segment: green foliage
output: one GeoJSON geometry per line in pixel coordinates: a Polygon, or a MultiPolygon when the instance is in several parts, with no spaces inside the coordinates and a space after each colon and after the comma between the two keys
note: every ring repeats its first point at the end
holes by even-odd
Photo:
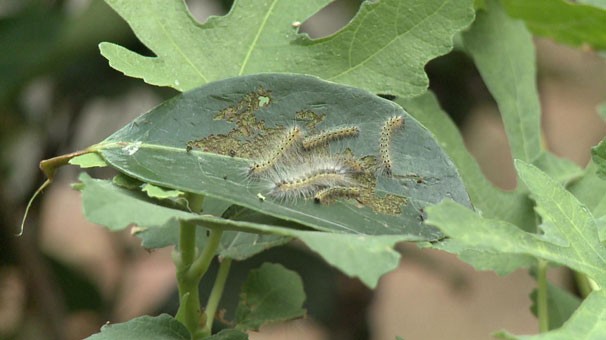
{"type": "Polygon", "coordinates": [[[541,227],[543,233],[539,235],[526,232],[507,222],[483,218],[463,207],[451,202],[445,202],[430,208],[428,223],[437,226],[450,236],[464,243],[471,248],[488,249],[505,254],[527,254],[569,267],[586,274],[600,285],[606,284],[606,252],[598,237],[596,221],[589,211],[571,194],[544,173],[531,165],[518,160],[516,167],[521,178],[529,188],[537,204],[537,211],[543,220],[541,227]]]}
{"type": "Polygon", "coordinates": [[[163,188],[149,183],[142,184],[141,190],[146,193],[150,197],[159,199],[178,198],[186,194],[182,191],[163,188]]]}
{"type": "MultiPolygon", "coordinates": [[[[217,255],[226,258],[237,260],[244,260],[265,250],[277,246],[282,245],[290,241],[291,237],[279,235],[250,233],[231,231],[225,231],[222,236],[217,255]]],[[[141,238],[143,247],[149,249],[161,248],[178,244],[179,236],[179,223],[175,220],[170,220],[164,225],[158,228],[151,227],[138,231],[135,235],[141,238]]],[[[205,233],[196,233],[196,245],[198,249],[203,249],[207,241],[207,237],[205,233]]]]}
{"type": "MultiPolygon", "coordinates": [[[[80,177],[84,214],[91,221],[105,226],[112,230],[122,230],[132,223],[145,230],[139,233],[145,247],[156,248],[178,244],[178,231],[179,225],[177,221],[197,222],[208,228],[227,229],[251,233],[233,233],[225,231],[218,249],[218,255],[239,260],[247,258],[269,247],[283,244],[291,238],[299,238],[312,249],[324,257],[326,261],[343,271],[348,275],[358,277],[371,288],[376,286],[380,276],[394,269],[399,261],[399,254],[391,248],[396,242],[420,240],[406,235],[397,235],[383,236],[335,234],[299,230],[249,222],[226,219],[204,214],[200,215],[158,205],[139,191],[133,191],[116,186],[110,181],[93,179],[83,173],[80,177]]],[[[196,244],[200,247],[205,246],[207,237],[204,233],[196,233],[196,244]]]]}
{"type": "Polygon", "coordinates": [[[603,290],[595,291],[588,296],[568,321],[560,328],[551,332],[533,336],[515,336],[505,332],[498,333],[497,336],[504,339],[517,340],[559,340],[578,339],[597,340],[606,338],[606,312],[604,308],[606,304],[606,295],[603,290]]]}
{"type": "Polygon", "coordinates": [[[143,340],[154,339],[177,340],[190,340],[191,336],[187,329],[178,321],[165,313],[156,317],[144,316],[132,319],[126,322],[117,324],[107,324],[101,328],[101,332],[86,339],[93,340],[111,340],[122,339],[143,340]]]}
{"type": "Polygon", "coordinates": [[[603,139],[597,146],[592,149],[592,157],[593,161],[597,166],[597,173],[601,178],[606,179],[606,139],[603,139]]]}
{"type": "MultiPolygon", "coordinates": [[[[99,153],[113,167],[142,181],[165,187],[209,196],[278,218],[293,221],[318,230],[345,233],[360,233],[369,235],[404,234],[417,239],[434,240],[440,238],[440,234],[422,224],[420,209],[429,204],[439,202],[445,195],[469,206],[468,197],[454,167],[430,133],[397,105],[361,90],[325,82],[307,76],[266,74],[229,79],[208,85],[169,100],[116,132],[104,141],[88,149],[99,153]],[[267,183],[263,181],[253,181],[245,174],[253,159],[272,149],[271,134],[287,127],[294,121],[300,121],[307,131],[317,131],[345,125],[356,125],[360,130],[359,136],[331,143],[330,149],[335,155],[348,148],[355,159],[378,162],[380,133],[384,122],[394,115],[404,115],[405,125],[402,132],[394,135],[391,142],[395,145],[406,145],[405,149],[391,147],[394,177],[376,176],[373,164],[366,166],[362,180],[367,192],[356,209],[352,209],[353,202],[336,202],[328,206],[314,204],[312,200],[281,200],[269,197],[267,183]],[[258,97],[270,98],[269,104],[258,106],[258,97]],[[269,198],[259,200],[259,194],[269,198]],[[316,110],[317,103],[324,103],[316,110]],[[233,116],[233,109],[239,116],[233,116]]],[[[306,164],[296,164],[303,170],[306,164]]]]}
{"type": "MultiPolygon", "coordinates": [[[[546,174],[530,164],[519,161],[515,163],[519,175],[529,189],[537,205],[536,210],[542,219],[541,234],[528,233],[507,222],[480,217],[467,209],[451,202],[445,202],[430,208],[428,223],[440,227],[445,233],[471,249],[488,250],[500,253],[506,256],[510,254],[522,254],[544,259],[558,264],[565,265],[590,277],[600,286],[606,285],[606,251],[599,236],[598,222],[584,205],[577,200],[574,196],[546,174]]],[[[603,318],[595,329],[587,329],[587,325],[593,324],[586,317],[589,308],[596,308],[587,305],[585,301],[561,330],[553,332],[555,340],[560,338],[558,334],[581,336],[604,328],[603,318]],[[572,329],[577,329],[576,333],[569,333],[572,329]]],[[[594,292],[592,304],[597,304],[596,300],[604,299],[601,292],[594,292]]],[[[566,301],[560,296],[552,294],[551,299],[558,299],[557,304],[561,305],[566,301]]],[[[557,306],[551,305],[552,310],[557,306]]],[[[565,308],[569,312],[571,307],[565,308]]],[[[554,317],[558,317],[557,312],[554,317]]]]}
{"type": "MultiPolygon", "coordinates": [[[[115,39],[121,41],[123,36],[128,32],[128,27],[118,16],[111,12],[111,8],[101,1],[94,1],[82,12],[75,15],[38,1],[12,1],[2,1],[6,6],[0,24],[0,45],[4,51],[0,55],[0,108],[10,102],[20,88],[25,86],[33,78],[42,75],[64,71],[66,67],[80,61],[85,53],[93,53],[100,39],[115,39]],[[11,6],[22,9],[16,15],[12,15],[11,6]]],[[[5,121],[4,128],[13,125],[5,121]]]]}
{"type": "Polygon", "coordinates": [[[597,219],[606,215],[606,195],[602,194],[606,191],[606,182],[599,175],[599,169],[594,162],[590,162],[586,168],[582,177],[569,185],[568,190],[576,196],[592,213],[597,219]]]}
{"type": "MultiPolygon", "coordinates": [[[[521,0],[501,0],[504,6],[511,17],[522,19],[534,34],[551,38],[559,42],[576,46],[587,45],[598,50],[606,50],[606,38],[603,33],[606,29],[606,11],[604,11],[604,2],[601,2],[602,9],[580,3],[590,3],[594,1],[580,1],[576,3],[564,0],[535,0],[531,1],[521,0]]],[[[595,1],[596,6],[599,1],[595,1]]]]}
{"type": "Polygon", "coordinates": [[[241,75],[269,72],[281,72],[313,74],[328,80],[364,88],[376,93],[391,93],[406,97],[413,97],[424,92],[429,82],[422,68],[430,60],[451,50],[453,35],[469,25],[474,16],[473,1],[433,0],[420,2],[413,0],[383,0],[375,3],[365,2],[356,17],[343,29],[332,36],[313,41],[306,36],[298,33],[292,22],[303,22],[329,2],[325,0],[303,1],[236,1],[228,16],[210,18],[202,24],[196,22],[182,2],[168,0],[148,2],[145,6],[130,1],[108,0],[109,4],[127,21],[137,36],[158,57],[144,57],[115,44],[105,43],[100,44],[101,53],[110,61],[111,66],[129,76],[140,78],[153,85],[172,87],[182,92],[213,81],[241,75]]]}
{"type": "MultiPolygon", "coordinates": [[[[85,217],[116,231],[136,223],[143,247],[156,248],[174,245],[181,307],[176,319],[166,316],[137,318],[122,324],[105,326],[93,339],[125,338],[208,339],[247,339],[245,332],[269,323],[302,316],[305,295],[299,276],[279,265],[267,264],[249,273],[236,314],[237,330],[226,330],[211,336],[210,327],[232,259],[242,260],[296,238],[341,271],[375,288],[380,276],[398,266],[399,254],[392,248],[399,241],[431,241],[433,247],[455,253],[478,269],[489,269],[501,274],[547,261],[566,266],[592,279],[600,287],[606,285],[606,250],[603,244],[606,233],[606,141],[593,148],[593,162],[585,170],[544,150],[541,145],[540,114],[532,33],[576,46],[585,45],[604,50],[606,17],[601,1],[445,0],[384,0],[364,3],[348,25],[329,37],[314,40],[299,32],[295,21],[302,22],[324,7],[329,1],[236,1],[229,14],[199,23],[190,15],[184,2],[171,0],[151,1],[144,5],[124,0],[106,0],[127,21],[139,39],[156,55],[148,58],[113,43],[102,43],[99,48],[114,69],[152,84],[188,91],[162,104],[89,149],[41,163],[50,180],[56,168],[69,162],[84,168],[110,165],[122,173],[110,181],[81,176],[76,188],[82,192],[85,217]],[[360,128],[359,137],[332,142],[323,152],[350,156],[363,161],[364,186],[370,194],[358,200],[341,199],[326,207],[304,199],[280,201],[270,196],[268,187],[245,176],[252,159],[267,151],[271,135],[295,123],[309,133],[349,124],[360,128]],[[518,173],[523,184],[510,193],[492,187],[464,146],[461,136],[432,94],[426,91],[428,81],[423,69],[428,61],[451,50],[453,38],[474,20],[474,7],[479,10],[474,24],[459,36],[463,50],[470,55],[499,107],[518,173]],[[405,117],[404,132],[393,136],[393,177],[377,172],[381,125],[396,114],[405,117]],[[197,286],[213,256],[224,259],[205,315],[200,307],[197,286]],[[398,94],[397,105],[373,94],[398,94]],[[325,82],[312,76],[354,87],[325,82]],[[199,327],[200,320],[211,321],[199,327]]],[[[595,290],[582,303],[568,293],[546,283],[543,272],[533,306],[546,328],[562,328],[539,336],[517,337],[504,332],[498,335],[512,339],[604,338],[606,294],[595,290]]]]}
{"type": "Polygon", "coordinates": [[[477,162],[465,147],[464,142],[457,128],[447,114],[442,110],[433,94],[429,93],[410,100],[399,99],[396,101],[421,123],[431,131],[450,158],[455,164],[463,180],[475,209],[482,212],[487,217],[503,219],[515,224],[525,225],[533,222],[532,210],[529,206],[527,196],[521,192],[503,192],[490,183],[483,174],[477,162]]]}
{"type": "Polygon", "coordinates": [[[263,324],[282,321],[300,317],[304,315],[305,311],[302,307],[305,297],[302,281],[296,272],[289,270],[278,264],[265,263],[259,269],[251,270],[240,294],[240,300],[236,312],[236,328],[242,330],[258,330],[263,324]]]}
{"type": "MultiPolygon", "coordinates": [[[[549,329],[555,329],[561,327],[566,322],[579,306],[582,302],[579,298],[568,291],[549,283],[547,291],[548,300],[547,303],[549,310],[549,329]]],[[[538,315],[538,308],[537,299],[538,291],[536,288],[531,294],[531,298],[533,302],[531,309],[534,315],[538,315]]]]}
{"type": "Polygon", "coordinates": [[[487,1],[488,11],[479,12],[475,21],[470,30],[463,34],[465,47],[472,57],[485,83],[498,104],[509,140],[512,152],[513,158],[520,159],[531,162],[538,158],[541,152],[540,141],[540,109],[535,79],[536,73],[534,50],[531,36],[522,23],[509,18],[496,1],[487,1]]]}
{"type": "Polygon", "coordinates": [[[204,340],[245,340],[249,339],[247,334],[237,330],[233,329],[225,329],[209,337],[205,337],[204,340]]]}

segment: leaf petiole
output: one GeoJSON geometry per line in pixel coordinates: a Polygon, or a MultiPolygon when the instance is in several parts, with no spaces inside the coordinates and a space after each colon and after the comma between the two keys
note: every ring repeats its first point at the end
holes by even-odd
{"type": "Polygon", "coordinates": [[[217,308],[220,300],[222,296],[225,285],[230,269],[232,260],[228,258],[225,258],[221,260],[218,272],[211,292],[205,309],[206,318],[206,322],[204,328],[205,333],[209,335],[212,334],[212,327],[217,308]]]}

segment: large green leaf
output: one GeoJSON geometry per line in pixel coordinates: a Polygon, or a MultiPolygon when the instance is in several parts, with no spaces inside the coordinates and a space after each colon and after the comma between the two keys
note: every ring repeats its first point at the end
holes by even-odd
{"type": "Polygon", "coordinates": [[[523,231],[516,226],[503,221],[486,219],[455,203],[448,202],[429,208],[429,219],[426,223],[438,226],[448,235],[472,248],[487,249],[504,253],[526,254],[564,265],[586,274],[600,286],[606,285],[606,249],[599,239],[596,221],[586,207],[554,180],[530,164],[519,161],[515,163],[520,176],[530,190],[537,203],[537,211],[543,219],[541,227],[543,234],[539,235],[523,231]]]}
{"type": "MultiPolygon", "coordinates": [[[[448,197],[469,206],[469,199],[454,166],[435,141],[430,133],[397,105],[362,90],[326,82],[307,76],[269,74],[234,78],[214,83],[174,98],[135,120],[89,150],[99,152],[109,164],[132,177],[161,186],[213,197],[285,220],[302,224],[318,230],[372,235],[391,234],[433,240],[441,237],[440,233],[422,224],[422,208],[448,197]],[[282,201],[269,196],[268,183],[247,178],[246,173],[253,157],[272,148],[271,133],[280,133],[294,122],[308,133],[337,126],[352,125],[360,129],[359,136],[331,143],[331,154],[351,154],[362,163],[363,172],[357,180],[364,190],[359,202],[341,200],[328,206],[316,204],[311,200],[282,201]],[[391,137],[391,156],[393,160],[393,176],[383,175],[373,166],[379,156],[379,141],[382,127],[387,119],[396,115],[404,116],[405,126],[391,137]]],[[[298,171],[312,165],[304,161],[292,165],[298,171]]]]}
{"type": "Polygon", "coordinates": [[[407,97],[415,96],[426,90],[428,83],[423,67],[430,60],[451,50],[453,36],[472,22],[474,15],[472,0],[430,0],[421,2],[414,0],[386,0],[364,3],[359,12],[347,26],[336,34],[322,39],[312,40],[306,35],[298,34],[295,22],[303,22],[330,1],[324,0],[299,0],[295,1],[277,0],[235,1],[232,10],[226,16],[210,18],[201,25],[190,15],[183,1],[175,0],[136,2],[120,0],[106,0],[127,21],[140,40],[157,56],[155,58],[142,56],[115,44],[105,43],[100,44],[101,53],[109,60],[111,66],[130,76],[142,78],[148,83],[161,86],[170,86],[182,92],[210,82],[235,76],[265,72],[282,72],[312,74],[326,79],[367,89],[376,93],[392,93],[407,97]]]}
{"type": "Polygon", "coordinates": [[[561,328],[545,333],[533,336],[515,336],[505,332],[497,334],[500,338],[514,340],[564,340],[574,339],[595,340],[606,339],[606,309],[603,307],[606,306],[606,295],[603,290],[593,292],[587,297],[567,322],[565,322],[561,328]]]}
{"type": "Polygon", "coordinates": [[[188,330],[178,321],[165,313],[157,317],[145,316],[135,318],[123,323],[113,324],[107,324],[101,328],[101,332],[86,338],[92,340],[112,340],[121,339],[144,340],[152,339],[175,340],[190,340],[191,336],[188,330]]]}
{"type": "MultiPolygon", "coordinates": [[[[306,231],[244,221],[229,220],[206,214],[199,215],[159,205],[137,190],[133,191],[117,186],[110,181],[93,179],[83,173],[80,177],[81,182],[78,186],[82,193],[85,217],[95,223],[101,224],[112,230],[121,230],[133,223],[146,230],[138,233],[142,237],[144,245],[154,248],[177,244],[178,240],[178,221],[190,221],[209,228],[221,228],[224,232],[218,252],[222,256],[237,259],[243,259],[253,255],[269,247],[281,244],[291,238],[299,238],[328,262],[349,276],[356,277],[371,288],[375,288],[382,275],[396,268],[399,262],[399,253],[392,248],[399,241],[418,241],[423,239],[406,235],[394,235],[374,236],[354,234],[339,234],[311,231],[306,231]],[[243,231],[250,232],[247,240],[234,242],[232,238],[241,237],[243,231]],[[230,232],[230,228],[242,233],[230,232]]],[[[201,228],[197,235],[197,245],[201,248],[206,243],[206,235],[201,228]]]]}
{"type": "Polygon", "coordinates": [[[536,81],[536,65],[534,45],[530,34],[522,23],[509,17],[496,0],[489,0],[485,11],[480,11],[476,20],[470,29],[463,34],[465,47],[473,59],[485,83],[498,104],[512,152],[513,158],[531,162],[552,176],[565,183],[581,175],[583,171],[571,161],[559,158],[541,148],[540,105],[536,81]]]}
{"type": "Polygon", "coordinates": [[[599,8],[563,0],[502,0],[503,5],[512,17],[522,19],[534,34],[551,38],[559,42],[575,46],[587,45],[600,50],[606,49],[606,37],[604,33],[606,29],[606,14],[604,2],[592,1],[577,1],[603,6],[599,8]]]}
{"type": "Polygon", "coordinates": [[[264,324],[283,321],[304,316],[305,311],[302,307],[305,297],[302,281],[298,274],[278,264],[265,263],[260,268],[251,271],[242,288],[240,299],[236,312],[236,328],[242,330],[256,330],[264,324]]]}
{"type": "MultiPolygon", "coordinates": [[[[400,99],[396,101],[425,126],[434,133],[440,144],[456,165],[459,172],[464,182],[474,207],[478,211],[485,217],[499,219],[527,228],[534,226],[534,215],[531,202],[527,195],[519,190],[508,192],[501,191],[490,183],[484,176],[477,162],[467,150],[459,131],[447,114],[441,110],[434,94],[429,93],[413,99],[400,99]]],[[[487,250],[470,249],[460,244],[455,240],[450,239],[443,242],[433,244],[433,247],[457,254],[464,260],[480,270],[493,270],[502,275],[506,274],[521,267],[527,267],[536,261],[530,256],[516,254],[504,254],[487,250]]]]}
{"type": "Polygon", "coordinates": [[[475,209],[481,212],[484,217],[506,220],[514,224],[523,225],[532,224],[534,219],[527,195],[518,191],[506,192],[498,189],[484,176],[478,163],[466,148],[462,137],[457,127],[447,114],[440,107],[436,97],[429,92],[421,96],[411,99],[398,99],[396,102],[428,129],[432,132],[444,150],[452,160],[459,172],[475,209]]]}
{"type": "Polygon", "coordinates": [[[167,226],[173,220],[196,222],[208,228],[261,233],[277,233],[284,228],[278,228],[250,222],[230,220],[207,214],[198,214],[159,205],[156,201],[151,200],[145,195],[138,191],[133,191],[118,187],[109,181],[93,179],[83,172],[79,178],[81,182],[75,186],[82,192],[83,211],[89,221],[108,227],[112,231],[122,230],[133,224],[146,228],[167,226]]]}
{"type": "Polygon", "coordinates": [[[471,29],[463,34],[465,47],[472,57],[485,83],[498,104],[512,151],[513,158],[531,162],[538,158],[541,152],[540,141],[540,107],[536,84],[536,65],[532,37],[521,22],[511,19],[503,10],[497,1],[489,0],[487,11],[480,11],[471,29]]]}

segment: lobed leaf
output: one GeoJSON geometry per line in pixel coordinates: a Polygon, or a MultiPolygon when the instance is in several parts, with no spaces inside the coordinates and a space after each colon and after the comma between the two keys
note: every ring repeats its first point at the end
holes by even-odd
{"type": "Polygon", "coordinates": [[[584,273],[596,281],[599,286],[606,284],[606,250],[599,240],[596,221],[588,210],[572,195],[551,178],[530,164],[519,161],[515,163],[520,176],[530,190],[537,203],[537,210],[543,219],[543,235],[528,233],[507,222],[483,218],[463,207],[452,202],[448,202],[429,208],[429,219],[427,223],[438,226],[448,235],[473,249],[498,251],[496,252],[530,255],[567,266],[573,269],[584,273]]]}
{"type": "Polygon", "coordinates": [[[253,1],[236,1],[228,14],[221,17],[212,17],[202,24],[195,21],[181,0],[148,1],[144,4],[121,0],[107,0],[108,4],[127,21],[137,36],[156,56],[147,58],[115,44],[105,43],[100,44],[101,54],[109,60],[111,66],[129,76],[140,78],[153,85],[172,87],[180,91],[186,91],[210,82],[236,76],[266,72],[280,72],[312,74],[325,79],[367,89],[376,93],[391,93],[406,97],[418,95],[426,90],[428,83],[423,67],[430,60],[451,50],[454,35],[469,25],[474,17],[473,0],[432,0],[420,2],[412,0],[386,0],[363,3],[358,13],[346,27],[329,37],[313,40],[306,35],[297,33],[295,22],[303,22],[327,4],[328,0],[298,1],[275,0],[253,1]]]}

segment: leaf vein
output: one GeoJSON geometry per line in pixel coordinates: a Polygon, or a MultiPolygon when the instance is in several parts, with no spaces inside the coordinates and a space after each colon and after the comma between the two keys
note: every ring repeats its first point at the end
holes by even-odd
{"type": "Polygon", "coordinates": [[[390,46],[393,42],[406,35],[418,27],[422,24],[428,21],[436,15],[445,5],[449,1],[445,0],[434,12],[427,16],[409,29],[409,30],[398,35],[398,34],[383,46],[373,53],[361,61],[353,67],[351,65],[351,51],[353,48],[353,44],[355,39],[352,38],[349,48],[349,65],[351,67],[327,79],[331,80],[335,79],[351,72],[363,66],[368,62],[372,61],[377,55],[390,46]]]}
{"type": "Polygon", "coordinates": [[[278,1],[279,0],[274,0],[267,11],[265,16],[264,16],[260,26],[249,48],[248,49],[239,71],[237,75],[242,75],[247,64],[261,34],[265,27],[270,16],[273,12],[273,8],[274,8],[278,1]]]}

